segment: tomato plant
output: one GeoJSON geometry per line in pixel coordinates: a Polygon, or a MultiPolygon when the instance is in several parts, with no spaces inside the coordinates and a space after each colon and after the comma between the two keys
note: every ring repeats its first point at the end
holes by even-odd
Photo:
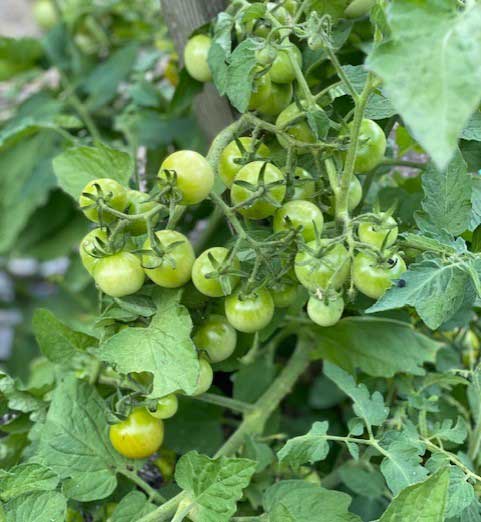
{"type": "Polygon", "coordinates": [[[480,2],[469,1],[276,0],[88,2],[38,0],[31,5],[41,37],[0,37],[0,77],[6,82],[0,93],[0,305],[0,520],[8,522],[154,522],[187,520],[217,522],[318,521],[383,522],[421,520],[459,522],[481,520],[481,422],[480,418],[481,246],[480,2]]]}

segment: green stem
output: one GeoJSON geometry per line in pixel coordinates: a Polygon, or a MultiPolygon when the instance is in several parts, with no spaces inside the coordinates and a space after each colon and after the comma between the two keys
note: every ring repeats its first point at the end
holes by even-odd
{"type": "Polygon", "coordinates": [[[200,395],[190,397],[193,399],[227,408],[233,411],[244,413],[254,410],[254,405],[219,395],[209,393],[205,393],[200,395]]]}
{"type": "Polygon", "coordinates": [[[119,472],[143,490],[149,497],[149,499],[153,500],[159,503],[165,503],[166,499],[156,490],[153,488],[134,472],[126,469],[119,470],[119,472]]]}
{"type": "Polygon", "coordinates": [[[402,166],[409,167],[422,170],[426,168],[427,164],[422,162],[407,161],[398,159],[391,159],[387,158],[389,159],[384,159],[379,165],[378,167],[383,166],[402,166]]]}
{"type": "Polygon", "coordinates": [[[336,55],[328,43],[326,46],[326,51],[332,64],[336,70],[336,72],[339,77],[344,84],[347,90],[356,103],[359,99],[359,95],[342,67],[336,55]]]}

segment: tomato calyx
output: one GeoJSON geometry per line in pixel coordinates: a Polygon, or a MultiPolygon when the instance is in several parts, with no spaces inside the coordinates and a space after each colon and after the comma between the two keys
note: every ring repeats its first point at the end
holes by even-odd
{"type": "Polygon", "coordinates": [[[182,240],[175,241],[166,246],[161,243],[155,234],[152,234],[151,240],[150,249],[142,249],[135,252],[144,256],[149,256],[149,259],[156,258],[153,262],[146,265],[144,261],[142,263],[142,267],[146,269],[155,269],[167,263],[174,269],[176,268],[176,260],[170,255],[175,249],[184,244],[182,240]]]}
{"type": "Polygon", "coordinates": [[[161,173],[165,175],[161,178],[158,178],[158,184],[160,188],[160,191],[157,197],[159,201],[170,206],[178,204],[182,201],[183,197],[182,192],[178,189],[177,185],[177,181],[178,177],[177,172],[173,169],[162,169],[161,173]]]}

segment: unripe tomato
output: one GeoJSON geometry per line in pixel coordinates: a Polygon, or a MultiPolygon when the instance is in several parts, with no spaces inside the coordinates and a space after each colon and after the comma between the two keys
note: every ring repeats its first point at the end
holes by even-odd
{"type": "Polygon", "coordinates": [[[293,94],[293,88],[291,83],[281,84],[271,82],[271,94],[267,101],[258,106],[258,111],[265,116],[275,117],[287,107],[291,102],[293,94]]]}
{"type": "MultiPolygon", "coordinates": [[[[127,194],[127,189],[115,180],[108,178],[100,178],[91,181],[85,186],[79,198],[79,205],[87,218],[94,222],[100,222],[99,210],[95,205],[95,198],[100,200],[113,209],[122,212],[126,208],[128,203],[127,194]],[[91,195],[94,199],[92,199],[87,195],[91,195]]],[[[115,216],[104,210],[102,214],[102,219],[103,223],[109,223],[115,220],[115,216]]]]}
{"type": "MultiPolygon", "coordinates": [[[[223,150],[219,158],[218,171],[221,178],[225,185],[229,188],[232,186],[235,177],[243,165],[239,161],[244,156],[235,140],[229,143],[223,150]]],[[[251,137],[241,137],[239,140],[244,148],[245,152],[251,154],[255,153],[255,155],[264,158],[268,158],[270,155],[270,150],[266,145],[262,144],[258,145],[251,137]]]]}
{"type": "Polygon", "coordinates": [[[74,41],[76,45],[84,54],[91,55],[96,54],[99,50],[99,45],[98,43],[88,30],[84,29],[76,33],[74,37],[74,41]]]}
{"type": "Polygon", "coordinates": [[[58,21],[58,16],[54,6],[51,0],[38,0],[34,3],[33,10],[33,15],[36,22],[41,29],[47,31],[51,29],[58,21]]]}
{"type": "Polygon", "coordinates": [[[71,508],[68,508],[66,514],[65,522],[84,522],[84,519],[81,513],[71,508]]]}
{"type": "Polygon", "coordinates": [[[376,0],[353,0],[347,8],[345,9],[344,13],[347,18],[358,18],[363,16],[368,13],[371,8],[376,4],[376,0]]]}
{"type": "Polygon", "coordinates": [[[198,350],[202,350],[207,352],[209,359],[212,363],[220,362],[230,357],[236,348],[237,340],[237,335],[236,330],[232,327],[224,316],[212,314],[198,328],[193,338],[194,343],[198,350]]]}
{"type": "Polygon", "coordinates": [[[326,327],[335,325],[341,319],[344,309],[344,301],[341,295],[337,295],[334,297],[329,297],[326,299],[320,299],[314,296],[311,296],[308,301],[307,308],[307,312],[310,319],[319,326],[326,327]]]}
{"type": "Polygon", "coordinates": [[[205,358],[201,357],[199,360],[200,370],[196,388],[192,395],[195,396],[202,394],[208,391],[212,384],[213,380],[213,371],[211,366],[205,358]]]}
{"type": "Polygon", "coordinates": [[[273,222],[273,230],[277,233],[300,228],[300,234],[306,242],[312,241],[321,234],[324,221],[322,212],[316,205],[308,201],[302,200],[294,200],[286,203],[279,209],[275,212],[273,222]]]}
{"type": "Polygon", "coordinates": [[[189,39],[184,50],[184,61],[186,69],[190,76],[200,82],[208,82],[212,80],[212,75],[208,63],[208,55],[212,43],[211,38],[203,34],[199,34],[189,39]]]}
{"type": "MultiPolygon", "coordinates": [[[[292,103],[278,115],[275,125],[285,131],[288,135],[297,140],[306,143],[316,143],[316,137],[309,126],[305,115],[302,120],[298,120],[301,115],[301,113],[296,103],[292,103]],[[289,125],[290,121],[295,123],[289,125]]],[[[282,147],[289,148],[289,143],[284,137],[279,135],[277,138],[282,147]]],[[[307,152],[306,150],[301,148],[295,149],[298,154],[307,152]]],[[[305,106],[305,102],[301,102],[301,106],[305,106]]]]}
{"type": "Polygon", "coordinates": [[[372,120],[367,119],[363,119],[361,124],[358,144],[354,168],[356,173],[366,173],[379,165],[383,159],[385,154],[387,144],[385,135],[382,129],[377,123],[372,120]]]}
{"type": "Polygon", "coordinates": [[[348,202],[348,207],[349,211],[354,210],[358,206],[361,201],[362,197],[362,186],[359,180],[356,176],[353,176],[350,184],[348,202]]]}
{"type": "Polygon", "coordinates": [[[269,291],[265,289],[259,289],[249,295],[243,295],[240,290],[232,294],[225,299],[225,310],[226,316],[229,322],[236,330],[247,333],[253,333],[262,329],[270,323],[274,313],[274,304],[273,299],[269,291]]]}
{"type": "MultiPolygon", "coordinates": [[[[329,287],[335,289],[340,288],[344,283],[349,275],[350,265],[350,260],[347,251],[343,244],[337,243],[328,246],[329,241],[325,239],[320,241],[321,250],[317,256],[306,250],[299,252],[295,258],[295,274],[301,284],[309,290],[314,291],[318,289],[326,290],[329,287]]],[[[314,251],[319,248],[317,241],[312,241],[306,245],[314,251]]]]}
{"type": "Polygon", "coordinates": [[[302,67],[302,55],[299,49],[294,44],[290,43],[282,45],[284,48],[279,50],[276,57],[273,62],[271,68],[269,69],[269,73],[273,82],[280,84],[290,83],[296,79],[295,69],[292,63],[290,53],[292,54],[293,58],[301,69],[302,67]]]}
{"type": "MultiPolygon", "coordinates": [[[[222,247],[213,247],[203,252],[195,261],[192,270],[192,281],[199,292],[210,297],[220,297],[226,295],[222,287],[220,277],[208,276],[216,271],[216,267],[211,262],[210,255],[219,266],[224,263],[228,257],[229,253],[229,249],[222,247]]],[[[224,284],[232,290],[239,281],[239,277],[235,275],[223,276],[224,284]]],[[[232,261],[232,268],[236,270],[240,270],[240,263],[235,256],[232,261]]]]}
{"type": "Polygon", "coordinates": [[[249,100],[248,109],[251,110],[255,110],[267,102],[271,94],[271,79],[269,73],[264,73],[259,75],[257,73],[253,82],[252,89],[252,93],[249,100]]]}
{"type": "Polygon", "coordinates": [[[359,224],[358,231],[359,239],[363,242],[381,249],[382,247],[386,248],[394,244],[398,236],[398,227],[394,218],[383,213],[379,214],[379,222],[372,221],[368,222],[362,222],[359,224]]]}
{"type": "Polygon", "coordinates": [[[106,294],[112,297],[123,297],[137,292],[143,286],[145,275],[138,257],[129,252],[120,252],[116,254],[98,259],[93,269],[93,276],[97,286],[106,294]]]}
{"type": "MultiPolygon", "coordinates": [[[[177,231],[169,230],[162,230],[155,233],[160,245],[160,249],[166,253],[160,258],[152,250],[152,254],[144,254],[142,257],[142,263],[146,274],[153,282],[162,287],[171,288],[176,288],[182,286],[190,280],[193,265],[195,260],[195,256],[193,248],[187,237],[177,231]]],[[[151,250],[151,243],[148,237],[143,246],[143,250],[151,250]]]]}
{"type": "Polygon", "coordinates": [[[172,480],[174,475],[176,460],[176,454],[175,452],[164,447],[159,450],[159,457],[154,460],[153,463],[159,470],[161,473],[164,483],[168,482],[172,480]]]}
{"type": "Polygon", "coordinates": [[[214,181],[214,172],[208,161],[200,154],[194,151],[182,150],[171,154],[165,159],[160,168],[158,175],[161,185],[169,179],[166,171],[175,172],[176,178],[176,187],[182,195],[181,204],[186,205],[191,205],[199,203],[208,196],[213,187],[214,181]]]}
{"type": "Polygon", "coordinates": [[[392,285],[393,280],[399,279],[402,274],[406,271],[406,265],[403,259],[397,254],[394,255],[384,263],[379,262],[375,255],[367,252],[360,252],[355,257],[352,266],[352,279],[357,289],[365,295],[374,299],[380,298],[392,285]]]}
{"type": "MultiPolygon", "coordinates": [[[[271,29],[270,22],[263,20],[251,20],[246,24],[246,28],[248,32],[252,33],[256,36],[264,38],[268,35],[271,29]]],[[[286,25],[290,22],[291,18],[289,12],[283,7],[273,2],[267,2],[267,9],[281,25],[286,25]]],[[[288,30],[284,32],[281,30],[280,34],[281,36],[288,33],[288,30]]]]}
{"type": "Polygon", "coordinates": [[[289,14],[293,16],[295,15],[298,8],[298,4],[297,0],[285,0],[282,4],[283,7],[287,10],[289,14]]]}
{"type": "Polygon", "coordinates": [[[295,170],[294,175],[292,181],[293,188],[293,192],[290,199],[293,200],[309,200],[314,196],[316,189],[315,181],[311,174],[307,171],[302,168],[298,167],[295,170]]]}
{"type": "MultiPolygon", "coordinates": [[[[148,194],[135,190],[129,190],[127,194],[128,200],[128,204],[126,212],[131,215],[136,214],[144,213],[149,211],[156,207],[157,203],[149,198],[148,194]]],[[[147,226],[145,218],[140,218],[133,221],[130,221],[126,227],[126,231],[135,236],[145,234],[147,231],[147,226]]],[[[158,219],[158,213],[154,221],[151,217],[152,224],[155,224],[158,219]]]]}
{"type": "Polygon", "coordinates": [[[128,458],[135,459],[147,458],[156,452],[160,447],[163,441],[164,433],[164,429],[162,421],[151,416],[145,408],[136,408],[131,413],[127,419],[117,424],[110,426],[109,435],[112,445],[119,453],[128,458]]]}
{"type": "Polygon", "coordinates": [[[80,258],[83,265],[90,275],[93,275],[93,270],[99,258],[91,255],[99,244],[96,240],[106,243],[109,238],[105,229],[97,228],[88,232],[84,237],[80,243],[79,252],[80,258]]]}
{"type": "MultiPolygon", "coordinates": [[[[259,186],[259,180],[262,169],[264,169],[264,180],[265,184],[264,191],[257,199],[247,206],[238,209],[241,214],[250,219],[263,219],[273,214],[277,207],[263,196],[267,195],[276,201],[280,204],[284,200],[286,189],[285,183],[279,184],[269,187],[270,183],[285,181],[284,175],[277,167],[272,164],[261,161],[254,161],[242,167],[236,176],[234,181],[240,181],[247,182],[254,186],[259,186]]],[[[244,187],[234,183],[231,190],[231,199],[234,205],[239,205],[250,199],[255,194],[244,187]]]]}
{"type": "Polygon", "coordinates": [[[293,303],[297,296],[297,292],[298,286],[295,284],[282,283],[278,283],[273,287],[269,289],[273,299],[274,304],[276,308],[287,308],[293,303]]]}
{"type": "Polygon", "coordinates": [[[149,410],[150,415],[157,419],[167,419],[173,417],[176,413],[178,409],[178,400],[176,394],[170,394],[160,398],[157,402],[156,409],[153,411],[149,410]]]}

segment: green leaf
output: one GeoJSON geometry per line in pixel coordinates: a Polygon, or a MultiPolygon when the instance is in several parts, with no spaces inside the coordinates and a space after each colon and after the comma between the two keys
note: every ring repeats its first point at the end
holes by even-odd
{"type": "Polygon", "coordinates": [[[445,262],[441,259],[431,259],[410,265],[409,270],[401,276],[405,282],[405,287],[392,286],[379,301],[368,309],[367,313],[379,312],[409,305],[413,306],[429,328],[435,329],[455,315],[458,310],[465,304],[465,297],[471,295],[471,302],[474,303],[475,295],[470,291],[472,287],[471,276],[457,259],[445,262]]]}
{"type": "Polygon", "coordinates": [[[380,443],[384,451],[385,457],[381,464],[381,470],[391,491],[396,495],[403,489],[408,486],[422,480],[426,477],[428,472],[421,464],[422,461],[421,457],[425,451],[425,447],[418,439],[416,435],[406,431],[390,431],[385,433],[380,443]]]}
{"type": "Polygon", "coordinates": [[[367,66],[383,79],[387,94],[414,136],[432,157],[439,169],[444,169],[455,152],[457,141],[465,124],[478,105],[481,98],[479,87],[481,80],[481,35],[478,29],[481,23],[481,5],[473,3],[463,10],[456,8],[456,3],[446,0],[428,0],[421,2],[396,0],[389,4],[387,13],[393,39],[374,48],[367,60],[367,66]]]}
{"type": "Polygon", "coordinates": [[[455,236],[460,234],[469,228],[471,216],[471,206],[472,188],[471,177],[468,173],[466,164],[458,151],[444,172],[439,171],[433,164],[429,164],[422,176],[422,181],[425,197],[422,206],[432,222],[439,230],[443,230],[455,236]]]}
{"type": "Polygon", "coordinates": [[[144,494],[139,491],[132,491],[124,496],[117,505],[111,517],[111,522],[131,522],[151,512],[155,509],[155,506],[149,502],[144,494]]]}
{"type": "Polygon", "coordinates": [[[461,135],[462,139],[473,141],[481,141],[481,112],[477,111],[471,117],[463,130],[461,135]]]}
{"type": "Polygon", "coordinates": [[[423,522],[427,521],[432,522],[444,522],[448,491],[449,477],[449,473],[447,468],[443,468],[423,482],[406,488],[395,497],[381,518],[379,522],[423,522]]]}
{"type": "Polygon", "coordinates": [[[33,331],[41,351],[51,362],[62,364],[66,364],[70,363],[76,358],[84,354],[86,349],[97,345],[97,340],[83,333],[74,331],[57,319],[51,311],[44,309],[37,309],[34,313],[32,323],[33,331]]]}
{"type": "Polygon", "coordinates": [[[348,511],[351,500],[350,496],[344,493],[325,489],[317,485],[300,480],[285,480],[273,485],[265,492],[263,503],[269,522],[325,522],[361,522],[360,518],[348,511]]]}
{"type": "Polygon", "coordinates": [[[80,146],[71,148],[55,158],[53,162],[53,167],[61,188],[77,200],[86,184],[90,181],[99,178],[111,178],[126,186],[134,169],[133,159],[129,154],[109,147],[99,142],[95,147],[80,146]]]}
{"type": "Polygon", "coordinates": [[[18,38],[0,37],[0,63],[1,67],[0,74],[0,81],[8,80],[17,74],[31,68],[38,60],[42,54],[42,47],[39,41],[33,38],[18,38]]]}
{"type": "Polygon", "coordinates": [[[5,504],[6,522],[64,522],[66,513],[67,503],[65,498],[61,493],[52,491],[46,492],[34,492],[19,496],[5,504]]]}
{"type": "Polygon", "coordinates": [[[354,401],[353,409],[355,414],[366,422],[370,426],[381,426],[387,418],[389,412],[389,408],[385,406],[382,395],[377,391],[371,395],[364,384],[357,384],[352,376],[331,362],[327,361],[324,364],[324,374],[330,379],[345,393],[354,401]]]}
{"type": "Polygon", "coordinates": [[[107,408],[95,388],[72,377],[66,379],[58,385],[53,394],[52,400],[45,424],[41,430],[36,460],[50,467],[64,480],[64,493],[70,498],[84,502],[105,498],[113,492],[117,484],[116,469],[125,466],[126,461],[111,446],[108,435],[107,408]]]}
{"type": "Polygon", "coordinates": [[[315,422],[307,434],[290,439],[277,453],[278,458],[281,463],[286,463],[294,468],[298,468],[302,465],[306,463],[314,464],[325,459],[329,451],[329,445],[326,436],[329,424],[326,420],[322,422],[315,422]]]}
{"type": "Polygon", "coordinates": [[[199,364],[196,349],[190,338],[192,323],[188,310],[180,304],[181,290],[165,290],[157,292],[154,301],[157,307],[157,311],[148,328],[128,328],[108,339],[99,347],[98,354],[99,358],[114,365],[121,373],[140,372],[151,372],[153,376],[153,387],[150,397],[162,397],[168,394],[181,390],[188,394],[194,393],[199,373],[199,364]]]}
{"type": "Polygon", "coordinates": [[[0,370],[0,398],[4,397],[7,401],[8,405],[10,409],[28,413],[29,412],[36,411],[44,407],[44,403],[39,399],[27,392],[21,390],[19,383],[7,374],[0,370]]]}
{"type": "Polygon", "coordinates": [[[338,469],[339,476],[346,486],[355,493],[364,497],[373,498],[378,498],[383,496],[385,489],[385,482],[381,473],[375,469],[369,470],[364,468],[359,464],[353,461],[349,461],[338,469]]]}
{"type": "Polygon", "coordinates": [[[233,106],[241,113],[246,112],[252,91],[254,75],[254,71],[256,64],[256,52],[258,45],[253,39],[247,39],[238,45],[230,57],[230,62],[227,73],[227,78],[226,93],[233,106]]]}
{"type": "Polygon", "coordinates": [[[228,13],[222,12],[218,15],[214,29],[214,34],[208,57],[208,62],[213,78],[213,82],[221,95],[226,93],[228,78],[228,65],[227,60],[231,53],[231,33],[234,26],[234,18],[228,13]]]}
{"type": "Polygon", "coordinates": [[[383,318],[349,317],[342,320],[335,326],[315,330],[317,344],[311,355],[314,359],[324,358],[340,366],[352,374],[357,367],[369,375],[377,377],[390,377],[400,372],[421,375],[425,372],[422,367],[425,362],[434,362],[436,353],[440,345],[427,337],[417,332],[408,324],[393,320],[383,318]]]}
{"type": "Polygon", "coordinates": [[[457,444],[462,444],[465,440],[467,436],[467,429],[466,422],[463,417],[458,417],[455,425],[453,420],[448,418],[434,424],[430,434],[434,438],[439,439],[457,444]]]}
{"type": "Polygon", "coordinates": [[[236,503],[241,499],[243,491],[248,485],[256,467],[256,463],[247,459],[221,457],[213,459],[193,451],[181,457],[176,466],[175,478],[178,485],[186,491],[190,500],[194,504],[193,509],[197,516],[196,518],[199,522],[208,521],[228,522],[236,510],[236,503]]]}
{"type": "Polygon", "coordinates": [[[275,454],[269,445],[265,443],[256,441],[253,437],[249,435],[245,439],[243,457],[256,462],[256,473],[259,473],[263,471],[275,462],[275,454]]]}
{"type": "Polygon", "coordinates": [[[4,502],[23,494],[35,491],[48,491],[55,490],[59,482],[59,477],[51,469],[40,464],[30,463],[24,463],[7,470],[0,470],[0,499],[4,502]]]}
{"type": "Polygon", "coordinates": [[[90,111],[95,111],[110,101],[115,97],[119,85],[129,74],[135,62],[139,46],[138,43],[133,43],[114,52],[107,60],[96,67],[86,80],[83,85],[89,96],[87,101],[87,105],[90,111]]]}

